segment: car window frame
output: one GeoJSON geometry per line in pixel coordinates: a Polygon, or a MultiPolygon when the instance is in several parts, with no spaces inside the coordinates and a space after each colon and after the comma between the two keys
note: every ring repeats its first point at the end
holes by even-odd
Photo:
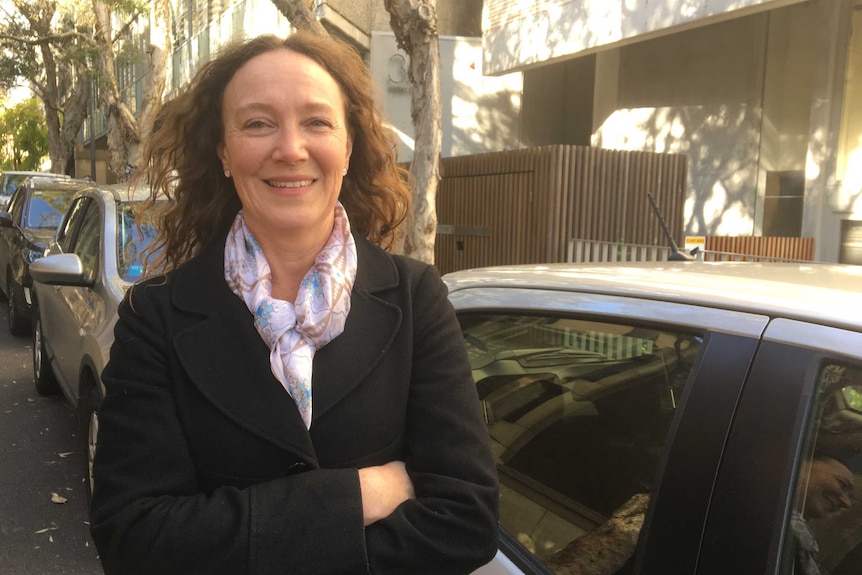
{"type": "Polygon", "coordinates": [[[104,215],[98,201],[92,200],[81,213],[79,218],[80,222],[74,227],[76,227],[73,239],[69,244],[69,251],[65,253],[73,253],[77,255],[81,261],[83,267],[85,278],[94,281],[98,276],[104,263],[102,261],[103,245],[105,241],[104,234],[104,215]],[[97,243],[94,250],[93,258],[93,267],[88,269],[87,263],[78,251],[82,233],[89,221],[96,221],[95,227],[97,235],[97,243]],[[95,214],[90,220],[91,214],[95,214]]]}

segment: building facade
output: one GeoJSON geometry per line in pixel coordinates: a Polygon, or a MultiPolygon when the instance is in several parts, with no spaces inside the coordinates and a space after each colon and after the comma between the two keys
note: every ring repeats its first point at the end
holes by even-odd
{"type": "Polygon", "coordinates": [[[862,0],[671,0],[648,2],[617,0],[532,0],[525,2],[485,0],[483,15],[483,62],[485,74],[523,73],[520,145],[575,144],[617,149],[683,153],[689,156],[689,178],[685,214],[687,235],[758,235],[815,237],[815,260],[862,263],[862,0]]]}

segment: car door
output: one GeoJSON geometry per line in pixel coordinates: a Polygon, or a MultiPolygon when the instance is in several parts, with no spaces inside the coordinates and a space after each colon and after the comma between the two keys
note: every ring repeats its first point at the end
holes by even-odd
{"type": "Polygon", "coordinates": [[[768,317],[636,298],[559,291],[506,288],[472,288],[450,293],[462,326],[474,376],[495,453],[501,485],[501,552],[494,561],[477,573],[599,573],[607,575],[632,572],[637,561],[643,573],[694,573],[714,482],[742,386],[768,317]]]}
{"type": "Polygon", "coordinates": [[[862,572],[862,434],[862,335],[858,331],[779,318],[769,323],[745,387],[715,487],[697,574],[737,573],[791,574],[816,572],[843,575],[862,572]],[[821,492],[821,478],[813,471],[824,462],[829,463],[831,488],[821,492]],[[813,504],[825,494],[826,504],[817,510],[813,504]]]}
{"type": "MultiPolygon", "coordinates": [[[[84,336],[87,330],[94,322],[94,318],[104,311],[95,291],[91,287],[71,286],[56,286],[56,292],[50,312],[53,316],[50,326],[44,326],[43,332],[55,355],[56,364],[62,377],[68,384],[68,390],[74,399],[78,399],[79,391],[77,385],[81,364],[84,336]]],[[[74,253],[80,258],[84,271],[85,278],[95,279],[101,265],[100,258],[102,235],[102,215],[98,202],[88,198],[86,204],[86,209],[82,209],[80,226],[74,234],[69,246],[68,253],[74,253]]]]}
{"type": "MultiPolygon", "coordinates": [[[[51,358],[56,360],[61,350],[65,351],[63,342],[75,331],[71,326],[72,321],[67,304],[62,300],[63,294],[61,286],[36,284],[34,288],[37,294],[37,306],[43,341],[51,358]]],[[[59,227],[55,236],[46,248],[46,255],[52,255],[71,252],[75,240],[88,207],[94,201],[87,197],[81,197],[74,200],[59,227]]],[[[65,394],[73,396],[76,390],[69,388],[69,382],[65,379],[71,375],[62,372],[58,374],[60,382],[65,394]]],[[[59,368],[59,363],[54,361],[55,368],[59,368]]]]}

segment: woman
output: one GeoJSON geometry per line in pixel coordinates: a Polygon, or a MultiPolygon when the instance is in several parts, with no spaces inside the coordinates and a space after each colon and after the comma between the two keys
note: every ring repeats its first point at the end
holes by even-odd
{"type": "Polygon", "coordinates": [[[99,444],[95,462],[91,528],[106,573],[258,574],[277,573],[468,573],[492,558],[497,546],[497,477],[458,323],[435,268],[384,252],[409,206],[409,194],[370,94],[370,81],[360,57],[340,43],[299,33],[282,40],[267,35],[231,47],[203,67],[185,91],[167,104],[147,148],[153,191],[173,198],[158,245],[162,273],[132,288],[121,307],[110,361],[102,377],[107,391],[100,409],[99,444]]]}

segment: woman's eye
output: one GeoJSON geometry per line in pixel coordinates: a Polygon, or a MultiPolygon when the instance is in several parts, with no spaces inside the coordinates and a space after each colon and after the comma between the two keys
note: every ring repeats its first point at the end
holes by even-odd
{"type": "Polygon", "coordinates": [[[254,120],[250,120],[245,123],[244,127],[248,129],[261,128],[266,126],[266,124],[263,120],[255,119],[254,120]]]}
{"type": "Polygon", "coordinates": [[[315,119],[311,120],[310,124],[315,127],[332,127],[332,123],[328,120],[324,119],[315,119]]]}

